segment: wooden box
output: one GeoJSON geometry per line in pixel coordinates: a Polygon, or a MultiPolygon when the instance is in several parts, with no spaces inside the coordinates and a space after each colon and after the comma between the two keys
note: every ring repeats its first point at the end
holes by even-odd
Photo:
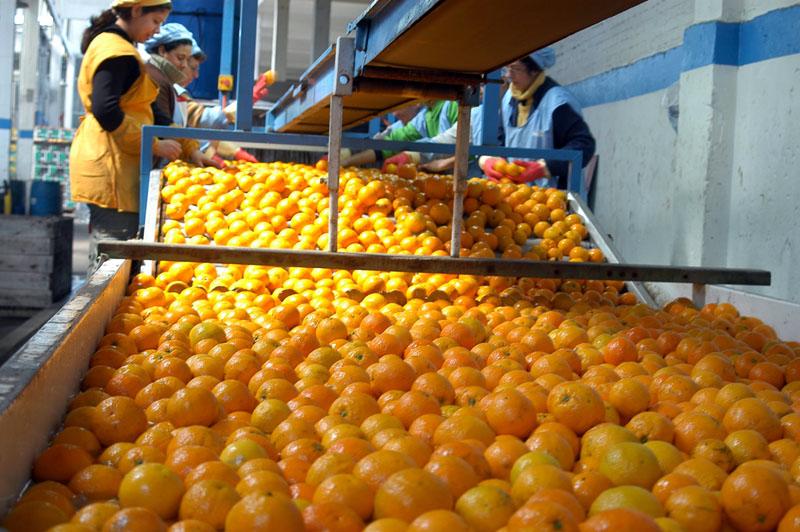
{"type": "Polygon", "coordinates": [[[46,217],[11,215],[2,215],[0,219],[0,308],[7,315],[9,311],[18,313],[43,308],[61,299],[69,293],[71,288],[72,266],[73,219],[57,216],[46,217]]]}

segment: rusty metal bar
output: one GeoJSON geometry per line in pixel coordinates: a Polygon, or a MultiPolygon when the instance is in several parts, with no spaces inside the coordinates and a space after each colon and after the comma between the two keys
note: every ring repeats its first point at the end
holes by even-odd
{"type": "Polygon", "coordinates": [[[368,78],[407,81],[411,82],[434,83],[440,83],[446,85],[458,85],[462,87],[468,85],[478,86],[486,81],[483,75],[473,75],[453,72],[429,70],[374,66],[366,66],[359,75],[368,78]]]}
{"type": "Polygon", "coordinates": [[[332,95],[330,106],[330,123],[328,173],[328,180],[327,184],[329,191],[328,250],[335,253],[338,248],[338,204],[339,188],[340,154],[342,131],[343,107],[343,96],[332,95]]]}
{"type": "Polygon", "coordinates": [[[580,279],[747,285],[770,285],[771,273],[763,270],[645,265],[490,259],[332,252],[193,245],[174,245],[136,241],[100,241],[98,251],[112,258],[148,259],[199,262],[263,265],[282,267],[321,267],[334,269],[442,273],[518,277],[580,279]]]}
{"type": "Polygon", "coordinates": [[[398,80],[384,80],[365,78],[359,78],[354,81],[355,87],[355,92],[367,94],[393,95],[410,98],[419,99],[431,99],[458,100],[463,93],[463,88],[451,85],[437,84],[432,83],[428,84],[398,80]]]}
{"type": "Polygon", "coordinates": [[[455,162],[453,178],[454,201],[453,199],[451,248],[450,252],[452,257],[459,257],[461,245],[461,231],[463,224],[463,207],[466,188],[468,161],[468,155],[470,140],[470,113],[471,107],[463,103],[459,103],[455,155],[455,162]]]}

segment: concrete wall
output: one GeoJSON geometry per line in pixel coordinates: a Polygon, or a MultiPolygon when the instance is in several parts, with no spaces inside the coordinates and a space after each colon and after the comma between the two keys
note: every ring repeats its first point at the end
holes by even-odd
{"type": "Polygon", "coordinates": [[[773,285],[768,288],[754,290],[760,293],[800,302],[800,168],[800,54],[742,66],[738,73],[736,119],[728,247],[728,264],[758,267],[768,266],[773,272],[773,285]]]}
{"type": "Polygon", "coordinates": [[[773,286],[743,288],[750,292],[800,303],[800,232],[796,230],[800,214],[800,149],[796,140],[800,137],[800,48],[797,37],[800,26],[800,3],[796,0],[667,0],[648,2],[555,44],[558,62],[549,74],[573,90],[584,104],[584,115],[597,140],[600,161],[596,184],[595,212],[604,230],[611,235],[627,261],[697,265],[763,268],[773,272],[773,286]],[[667,103],[672,103],[681,113],[676,123],[670,124],[667,103]]]}
{"type": "Polygon", "coordinates": [[[596,182],[595,213],[602,226],[618,246],[628,262],[670,264],[672,255],[671,179],[673,168],[676,134],[670,125],[662,105],[665,91],[659,91],[623,101],[591,107],[585,110],[586,118],[597,140],[597,152],[600,156],[596,182]]]}
{"type": "Polygon", "coordinates": [[[684,29],[692,22],[694,0],[660,0],[645,2],[623,13],[586,29],[554,45],[557,55],[557,63],[550,73],[560,83],[569,84],[612,69],[632,63],[641,58],[679,46],[682,42],[684,29]]]}

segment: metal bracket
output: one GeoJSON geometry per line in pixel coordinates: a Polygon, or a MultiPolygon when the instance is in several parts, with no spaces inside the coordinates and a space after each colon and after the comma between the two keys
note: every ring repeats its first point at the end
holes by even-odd
{"type": "Polygon", "coordinates": [[[480,88],[476,86],[469,85],[464,88],[463,96],[460,99],[460,103],[467,106],[471,107],[475,107],[481,105],[480,88]]]}
{"type": "Polygon", "coordinates": [[[350,37],[338,37],[336,47],[334,72],[335,70],[335,78],[333,91],[333,95],[340,96],[352,95],[353,91],[354,65],[355,57],[355,39],[350,37]]]}

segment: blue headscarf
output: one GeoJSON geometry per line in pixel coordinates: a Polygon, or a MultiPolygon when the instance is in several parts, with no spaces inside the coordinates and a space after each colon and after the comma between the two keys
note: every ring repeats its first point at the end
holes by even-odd
{"type": "Polygon", "coordinates": [[[541,70],[545,70],[554,66],[556,62],[556,55],[554,49],[550,47],[546,47],[530,54],[529,57],[539,66],[541,70]]]}
{"type": "Polygon", "coordinates": [[[205,53],[199,45],[194,37],[192,39],[192,51],[191,55],[196,58],[200,59],[201,61],[205,61],[207,57],[205,53]]]}
{"type": "Polygon", "coordinates": [[[186,27],[179,23],[169,23],[161,26],[160,32],[149,39],[144,43],[145,49],[148,53],[154,53],[160,46],[169,44],[178,41],[189,41],[193,43],[193,49],[195,44],[193,35],[186,27]]]}

